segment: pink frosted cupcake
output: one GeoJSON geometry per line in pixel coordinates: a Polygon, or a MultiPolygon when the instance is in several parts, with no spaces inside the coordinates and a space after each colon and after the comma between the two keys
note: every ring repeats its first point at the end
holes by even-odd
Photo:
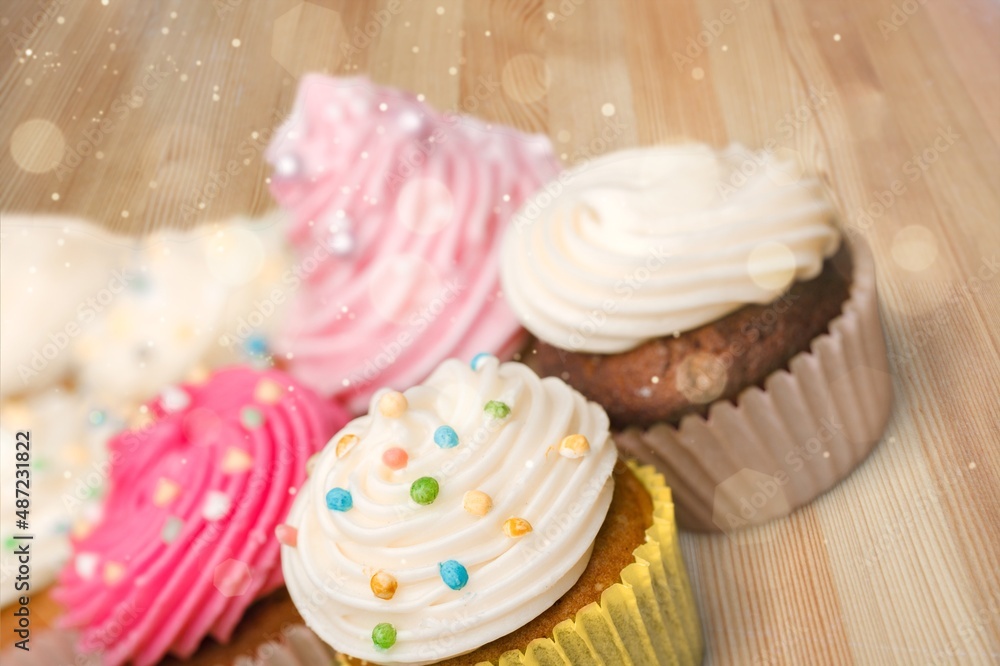
{"type": "MultiPolygon", "coordinates": [[[[74,543],[74,557],[64,570],[53,596],[66,610],[59,624],[80,631],[77,647],[81,654],[99,654],[103,664],[154,664],[169,654],[184,660],[193,657],[207,636],[222,645],[230,642],[236,632],[245,650],[247,628],[237,626],[254,601],[269,595],[267,603],[282,603],[271,594],[282,585],[278,545],[273,536],[306,476],[306,462],[346,420],[343,412],[280,372],[237,367],[218,372],[202,384],[168,388],[151,406],[152,421],[141,429],[120,434],[110,443],[110,490],[102,519],[74,543]]],[[[297,619],[289,604],[283,618],[258,608],[249,618],[276,626],[297,619]]],[[[262,642],[269,632],[251,630],[250,641],[262,642]]],[[[220,652],[210,640],[205,647],[220,652]]]]}
{"type": "Polygon", "coordinates": [[[291,214],[289,237],[298,254],[294,280],[302,285],[275,346],[292,373],[325,395],[344,399],[356,413],[364,410],[375,387],[386,386],[402,389],[422,381],[442,360],[487,351],[503,356],[511,354],[522,340],[521,329],[500,293],[497,242],[516,208],[559,169],[548,139],[490,125],[468,117],[436,112],[412,94],[371,84],[366,78],[336,79],[313,74],[302,79],[294,111],[269,148],[268,157],[275,168],[271,192],[291,214]]]}

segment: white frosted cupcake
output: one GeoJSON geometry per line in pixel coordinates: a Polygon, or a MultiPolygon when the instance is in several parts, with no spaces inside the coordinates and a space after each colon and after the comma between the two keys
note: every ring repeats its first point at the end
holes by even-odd
{"type": "Polygon", "coordinates": [[[385,390],[374,395],[369,414],[349,423],[320,455],[280,534],[285,583],[306,624],[343,655],[344,663],[411,664],[537,663],[556,664],[630,663],[698,663],[703,647],[687,578],[677,546],[669,491],[651,469],[620,465],[604,411],[556,378],[540,379],[527,366],[480,356],[469,366],[456,360],[445,361],[426,382],[401,393],[385,390]]]}

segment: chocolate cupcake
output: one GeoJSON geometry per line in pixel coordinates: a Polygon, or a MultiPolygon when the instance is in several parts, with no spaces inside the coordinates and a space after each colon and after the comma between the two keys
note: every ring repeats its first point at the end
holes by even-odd
{"type": "Polygon", "coordinates": [[[556,378],[541,379],[525,365],[479,356],[470,367],[453,359],[443,363],[425,383],[401,393],[387,390],[374,394],[369,414],[350,422],[321,454],[288,519],[281,557],[287,587],[307,626],[341,653],[341,664],[490,664],[700,663],[703,645],[689,584],[678,548],[670,492],[652,468],[620,464],[604,411],[556,378]]]}
{"type": "Polygon", "coordinates": [[[736,146],[720,153],[706,146],[695,144],[617,152],[568,172],[523,207],[504,239],[501,266],[505,297],[534,337],[521,358],[543,375],[557,375],[608,410],[622,449],[661,468],[677,495],[681,526],[703,530],[727,530],[781,516],[816,497],[850,472],[878,441],[890,410],[890,384],[875,298],[872,261],[864,243],[844,244],[819,182],[790,175],[792,166],[736,146]],[[761,484],[768,489],[764,502],[757,495],[761,484]]]}

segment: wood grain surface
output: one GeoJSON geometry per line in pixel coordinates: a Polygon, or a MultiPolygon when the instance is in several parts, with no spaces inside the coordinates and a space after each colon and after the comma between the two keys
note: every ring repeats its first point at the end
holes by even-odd
{"type": "Polygon", "coordinates": [[[270,205],[262,147],[292,102],[298,76],[308,70],[361,75],[424,94],[434,105],[549,134],[567,164],[620,148],[689,138],[721,145],[735,141],[800,158],[827,183],[847,224],[865,236],[875,251],[883,322],[892,360],[896,403],[884,440],[869,460],[839,487],[789,518],[736,536],[684,535],[683,547],[694,581],[712,664],[980,664],[1000,662],[1000,238],[1000,4],[986,0],[524,0],[396,2],[264,0],[5,0],[0,11],[0,119],[5,145],[0,158],[0,210],[74,214],[136,233],[162,226],[190,226],[237,214],[262,214],[270,205]],[[211,187],[232,159],[239,165],[223,186],[211,187]]]}

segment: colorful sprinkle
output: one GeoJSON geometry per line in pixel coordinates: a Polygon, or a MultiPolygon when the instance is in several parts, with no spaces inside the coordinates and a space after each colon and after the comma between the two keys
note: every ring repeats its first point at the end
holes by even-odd
{"type": "Polygon", "coordinates": [[[562,440],[559,446],[559,453],[564,457],[574,459],[584,457],[590,450],[590,445],[588,440],[583,434],[575,434],[566,437],[562,440]]]}
{"type": "Polygon", "coordinates": [[[397,391],[388,391],[381,396],[379,400],[378,407],[381,414],[388,418],[399,418],[408,409],[408,402],[405,396],[401,393],[397,391]]]}
{"type": "Polygon", "coordinates": [[[267,339],[259,335],[252,335],[247,338],[244,344],[244,350],[248,356],[260,358],[266,356],[268,351],[267,339]]]}
{"type": "Polygon", "coordinates": [[[483,516],[493,509],[493,502],[491,497],[482,491],[474,490],[466,492],[463,498],[463,507],[468,513],[479,516],[483,516]]]}
{"type": "Polygon", "coordinates": [[[88,415],[88,420],[91,425],[98,426],[102,425],[106,419],[106,413],[102,410],[95,409],[90,411],[88,415]]]}
{"type": "Polygon", "coordinates": [[[434,435],[434,441],[441,449],[448,449],[456,447],[459,443],[458,433],[450,426],[446,425],[442,425],[435,430],[434,435]]]}
{"type": "Polygon", "coordinates": [[[413,501],[421,505],[428,505],[434,502],[438,495],[440,487],[438,481],[431,477],[421,477],[413,482],[410,489],[410,495],[413,501]]]}
{"type": "Polygon", "coordinates": [[[339,439],[336,446],[336,454],[338,458],[345,455],[359,443],[359,436],[352,434],[346,434],[339,439]]]}
{"type": "Polygon", "coordinates": [[[482,365],[487,359],[491,357],[491,354],[482,352],[475,355],[471,360],[470,365],[473,370],[478,371],[482,365]]]}
{"type": "Polygon", "coordinates": [[[176,540],[180,533],[183,527],[183,521],[179,518],[175,516],[171,516],[165,523],[161,531],[161,538],[164,543],[169,544],[176,540]]]}
{"type": "Polygon", "coordinates": [[[351,493],[345,489],[337,487],[330,490],[326,496],[326,504],[329,509],[336,511],[344,512],[350,510],[353,506],[353,501],[351,493]]]}
{"type": "Polygon", "coordinates": [[[398,447],[393,447],[386,450],[382,456],[382,460],[385,465],[391,469],[396,470],[405,468],[408,462],[408,455],[406,451],[398,447]]]}
{"type": "Polygon", "coordinates": [[[275,535],[280,544],[294,548],[297,547],[298,532],[296,528],[290,525],[284,524],[280,524],[275,527],[275,535]]]}
{"type": "Polygon", "coordinates": [[[372,641],[377,648],[384,649],[389,649],[395,644],[397,636],[396,630],[392,624],[388,623],[380,623],[373,628],[372,635],[372,641]]]}
{"type": "Polygon", "coordinates": [[[182,388],[175,386],[167,386],[161,391],[160,398],[160,403],[164,410],[168,412],[175,412],[180,411],[188,407],[191,401],[188,393],[182,388]]]}
{"type": "Polygon", "coordinates": [[[252,466],[253,460],[251,456],[241,449],[234,447],[229,447],[226,452],[222,462],[222,472],[231,474],[243,472],[250,469],[252,466]]]}
{"type": "Polygon", "coordinates": [[[106,584],[112,585],[121,580],[125,572],[125,568],[122,564],[115,562],[109,562],[105,564],[103,572],[103,579],[106,584]]]}
{"type": "Polygon", "coordinates": [[[259,410],[254,407],[247,406],[242,409],[240,413],[240,421],[243,426],[248,429],[254,429],[260,427],[264,420],[263,414],[259,410]]]}
{"type": "Polygon", "coordinates": [[[168,479],[161,477],[158,481],[153,496],[153,502],[155,506],[162,507],[170,503],[179,495],[181,488],[178,484],[168,479]]]}
{"type": "Polygon", "coordinates": [[[320,457],[320,453],[315,453],[308,458],[306,464],[306,471],[307,475],[311,476],[320,457]]]}
{"type": "Polygon", "coordinates": [[[220,491],[211,491],[207,494],[205,503],[202,511],[202,515],[206,520],[213,521],[223,518],[229,511],[231,507],[231,500],[226,494],[220,491]]]}
{"type": "Polygon", "coordinates": [[[504,402],[495,400],[490,400],[484,407],[484,412],[492,418],[497,420],[501,420],[507,418],[511,411],[510,407],[504,402]]]}
{"type": "Polygon", "coordinates": [[[98,559],[97,555],[93,553],[79,553],[76,557],[74,563],[74,567],[78,575],[85,580],[89,580],[93,578],[97,571],[98,559]]]}
{"type": "Polygon", "coordinates": [[[380,570],[373,575],[370,580],[370,586],[373,593],[376,597],[386,600],[392,599],[398,587],[398,583],[395,577],[388,573],[380,570]]]}
{"type": "Polygon", "coordinates": [[[469,576],[465,567],[456,561],[452,560],[439,563],[439,571],[442,579],[447,586],[454,590],[460,590],[465,587],[469,580],[469,576]]]}
{"type": "Polygon", "coordinates": [[[265,404],[273,404],[279,402],[284,391],[280,385],[273,381],[268,379],[263,379],[256,385],[254,393],[254,398],[259,402],[265,404]]]}
{"type": "Polygon", "coordinates": [[[513,517],[506,520],[503,525],[503,531],[506,536],[513,538],[521,537],[533,531],[531,524],[526,519],[515,517],[513,517]]]}

